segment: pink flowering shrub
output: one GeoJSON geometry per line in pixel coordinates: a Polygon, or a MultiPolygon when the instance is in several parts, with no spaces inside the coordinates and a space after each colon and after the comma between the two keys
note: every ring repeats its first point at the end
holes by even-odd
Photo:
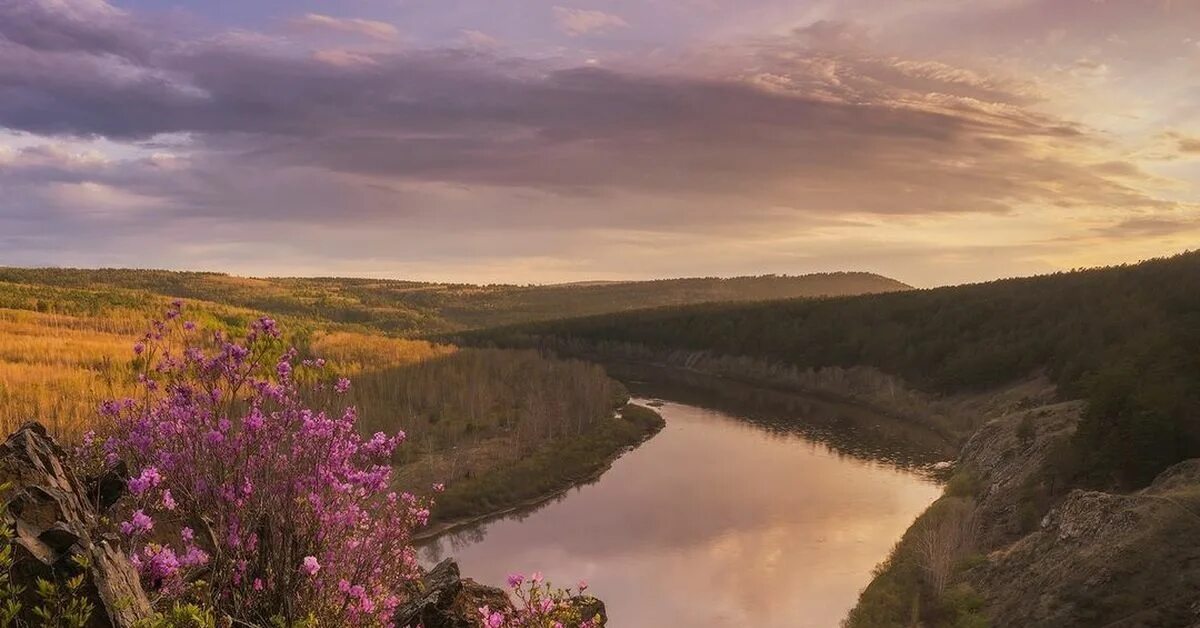
{"type": "MultiPolygon", "coordinates": [[[[573,594],[570,589],[555,589],[536,572],[527,578],[521,574],[509,575],[507,581],[515,605],[514,609],[494,610],[487,606],[480,607],[478,611],[482,625],[487,628],[595,628],[595,617],[581,617],[579,609],[569,602],[573,594]]],[[[576,592],[581,595],[587,588],[587,584],[581,581],[576,592]]]]}
{"type": "Polygon", "coordinates": [[[321,625],[386,625],[402,598],[404,585],[418,574],[410,532],[428,522],[428,504],[410,494],[392,492],[390,457],[405,434],[362,436],[356,431],[353,407],[333,414],[307,407],[298,381],[315,382],[312,395],[333,399],[350,388],[348,380],[325,377],[323,360],[298,360],[295,350],[284,350],[275,322],[266,317],[254,322],[243,341],[200,332],[193,323],[183,322],[178,301],[134,348],[142,391],[136,399],[104,403],[101,413],[109,419],[105,438],[88,435],[84,446],[110,466],[124,460],[130,469],[129,492],[136,503],[132,513],[117,527],[130,540],[132,557],[148,587],[168,597],[199,597],[240,624],[311,621],[321,625]],[[199,575],[204,588],[188,583],[199,575]]]}

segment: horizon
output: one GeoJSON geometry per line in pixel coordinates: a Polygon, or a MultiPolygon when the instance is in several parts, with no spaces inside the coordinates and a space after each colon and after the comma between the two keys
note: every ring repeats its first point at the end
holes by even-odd
{"type": "Polygon", "coordinates": [[[765,272],[753,275],[705,275],[649,277],[620,279],[584,279],[571,281],[542,283],[507,281],[479,282],[403,277],[357,275],[251,275],[219,270],[129,266],[119,267],[98,266],[94,267],[64,266],[60,265],[24,266],[0,264],[1,269],[79,271],[134,271],[207,274],[247,279],[270,280],[323,280],[360,279],[434,285],[507,286],[514,287],[553,287],[596,284],[642,283],[660,281],[677,281],[706,279],[727,280],[765,278],[791,279],[818,276],[829,276],[841,274],[873,276],[897,282],[910,290],[928,290],[1051,276],[1057,274],[1083,272],[1123,266],[1135,265],[1200,253],[1200,249],[1185,249],[1180,251],[1129,261],[1122,261],[1099,265],[1068,268],[1024,275],[1003,276],[987,279],[924,286],[914,284],[884,273],[867,270],[844,270],[818,271],[798,274],[765,272]]]}
{"type": "Polygon", "coordinates": [[[0,5],[0,266],[211,268],[238,276],[366,277],[450,283],[554,284],[674,278],[869,271],[917,287],[956,285],[1139,261],[1187,249],[1200,237],[1200,36],[1200,4],[1155,0],[986,0],[982,2],[853,0],[532,1],[515,10],[480,0],[402,3],[290,1],[11,0],[0,5]]]}

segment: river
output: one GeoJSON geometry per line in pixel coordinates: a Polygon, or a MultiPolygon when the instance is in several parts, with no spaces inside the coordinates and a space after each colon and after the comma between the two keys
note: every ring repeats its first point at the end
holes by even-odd
{"type": "Polygon", "coordinates": [[[502,586],[507,573],[539,571],[558,586],[574,586],[581,578],[590,584],[589,592],[606,601],[611,626],[636,628],[662,626],[751,626],[765,628],[832,628],[838,625],[871,577],[871,573],[918,514],[940,494],[940,487],[910,461],[848,454],[845,447],[813,436],[807,421],[765,420],[760,415],[681,402],[639,399],[659,406],[667,425],[660,434],[618,460],[597,482],[573,489],[556,500],[533,509],[441,537],[424,548],[427,562],[452,554],[465,572],[481,582],[502,586]]]}

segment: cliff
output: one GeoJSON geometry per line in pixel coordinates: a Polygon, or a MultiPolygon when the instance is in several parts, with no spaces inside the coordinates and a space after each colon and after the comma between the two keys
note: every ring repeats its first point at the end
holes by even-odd
{"type": "Polygon", "coordinates": [[[974,403],[983,424],[963,447],[944,495],[912,525],[844,623],[849,627],[916,626],[966,628],[1021,626],[1030,628],[1120,626],[1188,627],[1200,625],[1200,460],[1184,461],[1163,472],[1150,486],[1130,494],[1062,488],[1053,469],[1068,450],[1064,445],[1077,426],[1083,404],[1077,401],[1056,401],[1052,386],[1028,384],[978,397],[991,403],[974,403]]]}

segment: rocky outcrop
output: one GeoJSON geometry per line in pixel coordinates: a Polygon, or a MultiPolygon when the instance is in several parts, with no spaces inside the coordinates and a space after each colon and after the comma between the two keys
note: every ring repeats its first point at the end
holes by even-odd
{"type": "Polygon", "coordinates": [[[83,592],[95,606],[90,625],[126,627],[151,615],[150,604],[139,582],[138,574],[114,538],[97,534],[96,505],[86,502],[87,488],[64,464],[64,452],[40,424],[26,423],[0,446],[0,483],[6,486],[2,516],[14,535],[13,582],[25,587],[25,608],[29,609],[39,603],[34,594],[36,578],[62,582],[78,573],[80,558],[87,566],[83,592]]]}
{"type": "Polygon", "coordinates": [[[1060,447],[1073,433],[1083,407],[1080,401],[1054,403],[1049,398],[1031,398],[983,425],[964,445],[958,464],[959,471],[972,476],[977,532],[975,545],[986,557],[960,576],[983,598],[983,613],[994,626],[1086,628],[1096,626],[1200,626],[1200,534],[1200,460],[1187,461],[1163,472],[1151,486],[1130,494],[1075,490],[1064,495],[1045,486],[1045,464],[1062,453],[1060,447]]]}
{"type": "MultiPolygon", "coordinates": [[[[413,588],[409,602],[399,609],[394,620],[397,626],[407,628],[474,628],[480,625],[478,608],[486,606],[494,610],[512,609],[512,603],[507,593],[501,589],[480,584],[468,578],[462,578],[457,564],[451,559],[445,559],[427,572],[413,588]]],[[[568,601],[577,616],[585,618],[600,617],[602,621],[596,626],[605,626],[607,616],[603,602],[591,596],[575,596],[568,601]]]]}
{"type": "Polygon", "coordinates": [[[1083,403],[1058,400],[1052,387],[1035,380],[1007,389],[959,399],[954,414],[977,416],[962,423],[980,426],[962,447],[944,496],[921,515],[864,592],[845,625],[856,628],[918,625],[934,628],[983,625],[999,627],[1052,628],[1200,628],[1200,460],[1185,461],[1163,472],[1151,486],[1131,494],[1069,489],[1055,471],[1079,422],[1083,403]],[[950,554],[954,569],[943,574],[936,559],[950,554]],[[965,527],[967,542],[952,542],[965,527]],[[939,588],[936,575],[947,576],[939,588]]]}
{"type": "Polygon", "coordinates": [[[486,605],[493,609],[511,608],[511,602],[503,590],[478,584],[472,580],[462,578],[457,565],[452,559],[445,559],[429,571],[413,588],[409,602],[399,609],[395,618],[395,624],[402,627],[447,628],[472,628],[479,625],[479,608],[486,605]]]}
{"type": "Polygon", "coordinates": [[[1012,545],[993,552],[986,562],[969,573],[969,578],[987,601],[988,614],[995,625],[1040,627],[1135,626],[1200,626],[1200,544],[1195,542],[1200,536],[1200,460],[1189,460],[1166,470],[1150,487],[1128,495],[1076,490],[1043,518],[1040,528],[1012,545]]]}
{"type": "Polygon", "coordinates": [[[1010,409],[1001,416],[984,424],[963,446],[956,466],[958,471],[969,476],[971,481],[978,484],[974,496],[977,506],[977,518],[982,522],[976,542],[981,547],[990,548],[1013,542],[1036,527],[1044,511],[1037,497],[1037,485],[1047,460],[1055,454],[1055,449],[1073,434],[1082,410],[1082,401],[1068,401],[1010,409]]]}

